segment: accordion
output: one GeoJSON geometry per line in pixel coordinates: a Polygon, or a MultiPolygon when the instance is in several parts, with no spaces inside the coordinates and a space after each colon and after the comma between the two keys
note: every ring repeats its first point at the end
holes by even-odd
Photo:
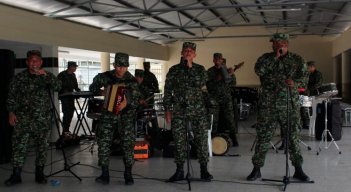
{"type": "Polygon", "coordinates": [[[127,91],[125,84],[121,83],[123,84],[115,84],[107,86],[107,88],[105,88],[105,93],[104,98],[105,96],[103,108],[110,112],[114,113],[116,115],[120,115],[122,111],[126,108],[127,104],[128,104],[126,95],[127,91]]]}

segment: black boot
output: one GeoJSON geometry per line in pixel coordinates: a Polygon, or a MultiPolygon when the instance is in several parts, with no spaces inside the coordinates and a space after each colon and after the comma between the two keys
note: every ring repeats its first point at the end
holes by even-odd
{"type": "Polygon", "coordinates": [[[237,134],[230,134],[230,138],[232,141],[232,146],[235,147],[239,146],[238,141],[236,135],[237,134]]]}
{"type": "Polygon", "coordinates": [[[175,173],[166,181],[171,182],[177,181],[184,180],[184,172],[183,165],[179,164],[177,164],[177,168],[175,173]]]}
{"type": "Polygon", "coordinates": [[[301,181],[310,181],[310,179],[303,171],[301,166],[296,166],[295,168],[295,172],[293,176],[293,178],[297,179],[301,181]]]}
{"type": "Polygon", "coordinates": [[[94,180],[96,181],[96,182],[104,184],[109,184],[110,179],[109,174],[109,170],[107,166],[102,166],[102,174],[94,180]]]}
{"type": "Polygon", "coordinates": [[[201,180],[207,181],[210,182],[213,178],[213,176],[208,172],[207,168],[207,164],[201,164],[200,166],[201,180]]]}
{"type": "Polygon", "coordinates": [[[36,166],[35,179],[35,181],[39,184],[45,184],[47,183],[47,179],[45,178],[44,171],[44,167],[42,166],[36,166]]]}
{"type": "Polygon", "coordinates": [[[279,148],[277,149],[280,150],[285,150],[285,140],[281,140],[281,144],[279,148]]]}
{"type": "Polygon", "coordinates": [[[261,178],[261,175],[260,168],[255,166],[249,176],[248,175],[246,179],[249,181],[253,181],[259,178],[261,178]]]}
{"type": "Polygon", "coordinates": [[[131,169],[132,171],[132,167],[125,167],[124,177],[125,181],[125,184],[128,185],[132,185],[134,184],[134,180],[133,179],[131,169]]]}
{"type": "Polygon", "coordinates": [[[21,183],[22,182],[21,177],[21,169],[22,171],[21,167],[14,167],[13,170],[13,172],[9,179],[6,180],[5,183],[6,186],[10,186],[21,183]]]}

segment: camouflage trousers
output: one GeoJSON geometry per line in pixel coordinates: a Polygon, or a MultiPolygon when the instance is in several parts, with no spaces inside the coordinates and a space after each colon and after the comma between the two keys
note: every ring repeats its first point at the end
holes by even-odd
{"type": "Polygon", "coordinates": [[[238,131],[237,122],[235,117],[235,113],[236,114],[234,110],[238,108],[234,108],[233,103],[231,100],[227,99],[225,100],[218,100],[218,108],[213,114],[213,122],[214,128],[217,128],[217,132],[224,132],[225,128],[228,129],[230,134],[236,134],[238,131]],[[222,123],[220,123],[219,120],[222,119],[225,121],[222,123]],[[223,117],[220,117],[220,115],[223,115],[223,117]],[[223,128],[222,126],[224,125],[225,127],[223,128]]]}
{"type": "Polygon", "coordinates": [[[68,132],[70,127],[71,122],[74,114],[75,108],[74,102],[74,98],[62,98],[61,100],[63,116],[63,132],[68,132]]]}
{"type": "MultiPolygon", "coordinates": [[[[193,132],[194,142],[197,148],[197,156],[200,164],[208,162],[208,145],[207,141],[208,137],[208,128],[209,130],[208,124],[207,115],[202,115],[204,116],[187,117],[190,122],[191,131],[193,132]]],[[[187,130],[184,116],[180,115],[180,116],[176,115],[172,117],[171,125],[173,136],[175,143],[175,152],[174,150],[175,158],[175,164],[184,164],[185,160],[187,156],[187,150],[186,139],[187,135],[186,130],[187,130]]]]}
{"type": "MultiPolygon", "coordinates": [[[[287,127],[286,112],[282,111],[271,111],[268,113],[261,112],[258,118],[258,122],[256,126],[257,137],[257,141],[255,149],[255,153],[252,158],[252,162],[254,166],[259,167],[263,167],[264,165],[265,157],[267,152],[270,147],[270,142],[273,136],[276,129],[277,128],[281,127],[282,131],[283,131],[282,135],[286,134],[287,127]]],[[[301,156],[301,152],[299,146],[299,119],[300,121],[298,110],[291,112],[290,118],[291,126],[289,134],[289,152],[290,156],[289,156],[293,166],[301,166],[303,162],[303,157],[301,156]]]]}
{"type": "Polygon", "coordinates": [[[47,152],[48,146],[48,138],[50,134],[50,123],[49,118],[45,119],[28,121],[19,121],[14,129],[12,140],[12,147],[13,151],[12,158],[12,163],[13,167],[22,167],[24,164],[26,155],[29,145],[30,139],[34,143],[36,152],[36,160],[35,162],[36,166],[45,166],[46,162],[47,152]]]}
{"type": "Polygon", "coordinates": [[[121,145],[123,152],[123,159],[125,166],[130,167],[134,164],[134,153],[135,137],[134,122],[135,116],[133,111],[130,111],[126,114],[121,114],[119,117],[109,112],[104,112],[100,120],[100,125],[98,129],[97,137],[98,151],[98,155],[99,159],[98,164],[101,166],[109,166],[109,158],[111,150],[110,148],[113,140],[113,136],[115,135],[115,131],[118,131],[118,135],[120,136],[121,140],[121,145]]]}

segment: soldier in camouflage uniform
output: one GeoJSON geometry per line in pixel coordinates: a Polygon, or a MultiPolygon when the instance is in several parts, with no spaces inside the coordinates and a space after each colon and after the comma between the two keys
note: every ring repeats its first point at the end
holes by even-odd
{"type": "Polygon", "coordinates": [[[109,174],[109,163],[110,149],[113,138],[114,132],[117,131],[121,139],[121,143],[123,152],[123,160],[125,167],[124,177],[126,185],[130,185],[135,184],[132,175],[132,168],[134,161],[134,150],[135,140],[134,125],[136,108],[137,108],[140,95],[137,82],[134,76],[127,71],[129,66],[129,55],[124,53],[116,53],[115,56],[114,70],[101,73],[94,77],[93,82],[88,89],[97,95],[104,95],[101,89],[102,87],[106,92],[107,86],[115,84],[125,84],[127,91],[126,95],[127,103],[127,107],[123,109],[120,115],[117,115],[104,109],[101,116],[97,136],[99,164],[102,168],[102,175],[96,178],[96,182],[108,184],[110,179],[109,174]]]}
{"type": "Polygon", "coordinates": [[[208,124],[208,116],[203,99],[202,90],[204,87],[207,80],[207,74],[205,68],[202,66],[192,62],[196,55],[196,45],[191,42],[184,42],[183,45],[181,54],[182,56],[182,60],[179,64],[172,66],[167,74],[165,84],[164,106],[166,113],[166,122],[171,123],[171,127],[175,144],[175,161],[177,168],[175,174],[170,177],[168,181],[171,182],[182,180],[184,179],[184,174],[183,165],[187,156],[186,151],[187,124],[190,120],[192,130],[194,134],[194,141],[197,148],[197,156],[199,160],[201,171],[201,180],[210,181],[214,177],[207,171],[208,153],[208,146],[207,142],[209,125],[208,124]]]}
{"type": "Polygon", "coordinates": [[[33,50],[27,52],[27,69],[17,74],[11,82],[10,84],[7,104],[7,108],[9,112],[9,124],[14,127],[14,131],[12,141],[13,152],[12,157],[13,173],[9,179],[5,181],[6,186],[10,186],[21,182],[21,170],[24,163],[30,139],[35,143],[36,149],[36,162],[35,181],[38,183],[43,184],[47,182],[43,171],[46,161],[46,151],[48,148],[48,138],[50,133],[51,123],[50,119],[52,114],[51,111],[51,105],[50,90],[59,91],[61,87],[60,81],[51,73],[41,68],[43,62],[40,51],[33,50]]]}
{"type": "MultiPolygon", "coordinates": [[[[67,70],[60,72],[57,77],[62,83],[62,87],[60,91],[59,90],[59,95],[66,93],[73,92],[73,90],[77,91],[81,91],[78,87],[77,79],[75,73],[74,73],[76,70],[78,65],[74,62],[73,61],[69,61],[67,65],[67,70]]],[[[62,106],[63,118],[63,128],[62,135],[68,134],[72,118],[73,118],[75,108],[74,101],[75,100],[73,97],[65,96],[60,98],[62,106]]]]}
{"type": "MultiPolygon", "coordinates": [[[[237,129],[235,121],[234,112],[233,99],[231,93],[232,88],[233,84],[233,78],[234,70],[229,73],[225,65],[223,65],[223,58],[221,53],[214,53],[213,58],[214,66],[208,69],[208,76],[207,89],[211,97],[215,98],[219,106],[219,111],[222,111],[225,120],[226,126],[229,130],[230,136],[233,142],[233,146],[238,146],[238,142],[236,136],[237,129]]],[[[220,118],[214,116],[214,124],[218,124],[218,120],[216,120],[220,118]]],[[[220,127],[216,128],[220,130],[220,127]]]]}
{"type": "Polygon", "coordinates": [[[307,88],[307,95],[312,96],[318,95],[318,91],[317,88],[318,88],[322,85],[323,81],[323,77],[321,72],[316,69],[315,63],[314,61],[310,61],[306,64],[308,65],[309,78],[307,88]]]}
{"type": "Polygon", "coordinates": [[[299,148],[299,136],[298,132],[300,119],[299,116],[299,110],[298,93],[297,88],[306,83],[307,77],[307,70],[303,58],[295,53],[288,52],[288,34],[276,33],[271,37],[273,52],[263,54],[257,61],[255,67],[255,72],[260,78],[262,90],[259,100],[259,108],[256,128],[257,134],[257,143],[255,149],[255,153],[252,158],[252,162],[254,167],[247,180],[253,181],[261,177],[260,167],[263,167],[266,153],[270,147],[269,143],[274,134],[275,129],[280,125],[283,130],[287,130],[287,114],[290,119],[289,144],[290,159],[295,169],[294,178],[304,181],[308,181],[309,177],[302,170],[303,157],[299,148]],[[289,115],[287,112],[287,90],[290,89],[289,110],[289,115]]]}
{"type": "MultiPolygon", "coordinates": [[[[144,70],[144,74],[143,83],[150,92],[147,97],[154,96],[155,93],[160,93],[158,81],[156,77],[150,70],[150,62],[143,62],[144,70]]],[[[158,123],[156,115],[156,113],[152,114],[156,117],[151,120],[153,130],[158,130],[158,123]]],[[[154,106],[155,101],[154,98],[151,98],[148,102],[148,103],[152,109],[154,106]]]]}

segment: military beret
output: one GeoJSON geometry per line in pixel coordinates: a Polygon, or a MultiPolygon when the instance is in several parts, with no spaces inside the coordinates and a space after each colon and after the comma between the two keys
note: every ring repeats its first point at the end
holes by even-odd
{"type": "Polygon", "coordinates": [[[118,52],[115,54],[115,58],[114,65],[115,65],[119,67],[129,67],[129,55],[125,53],[118,52]]]}
{"type": "Polygon", "coordinates": [[[41,53],[39,50],[29,50],[27,53],[27,58],[31,57],[32,56],[37,56],[41,58],[42,58],[41,53]]]}
{"type": "Polygon", "coordinates": [[[196,48],[196,44],[191,42],[184,42],[182,48],[182,49],[189,48],[193,49],[195,52],[196,48]]]}
{"type": "Polygon", "coordinates": [[[77,67],[78,66],[76,62],[72,61],[68,61],[67,66],[68,69],[69,67],[73,66],[77,67]]]}
{"type": "Polygon", "coordinates": [[[289,36],[288,34],[280,33],[277,33],[273,34],[273,35],[270,40],[271,42],[274,41],[287,41],[289,40],[289,36]]]}
{"type": "Polygon", "coordinates": [[[213,56],[213,58],[223,58],[222,53],[214,53],[213,56]]]}
{"type": "Polygon", "coordinates": [[[307,66],[315,66],[315,61],[308,61],[307,64],[307,66]]]}
{"type": "Polygon", "coordinates": [[[135,72],[135,77],[144,77],[144,71],[140,69],[136,69],[135,72]]]}

